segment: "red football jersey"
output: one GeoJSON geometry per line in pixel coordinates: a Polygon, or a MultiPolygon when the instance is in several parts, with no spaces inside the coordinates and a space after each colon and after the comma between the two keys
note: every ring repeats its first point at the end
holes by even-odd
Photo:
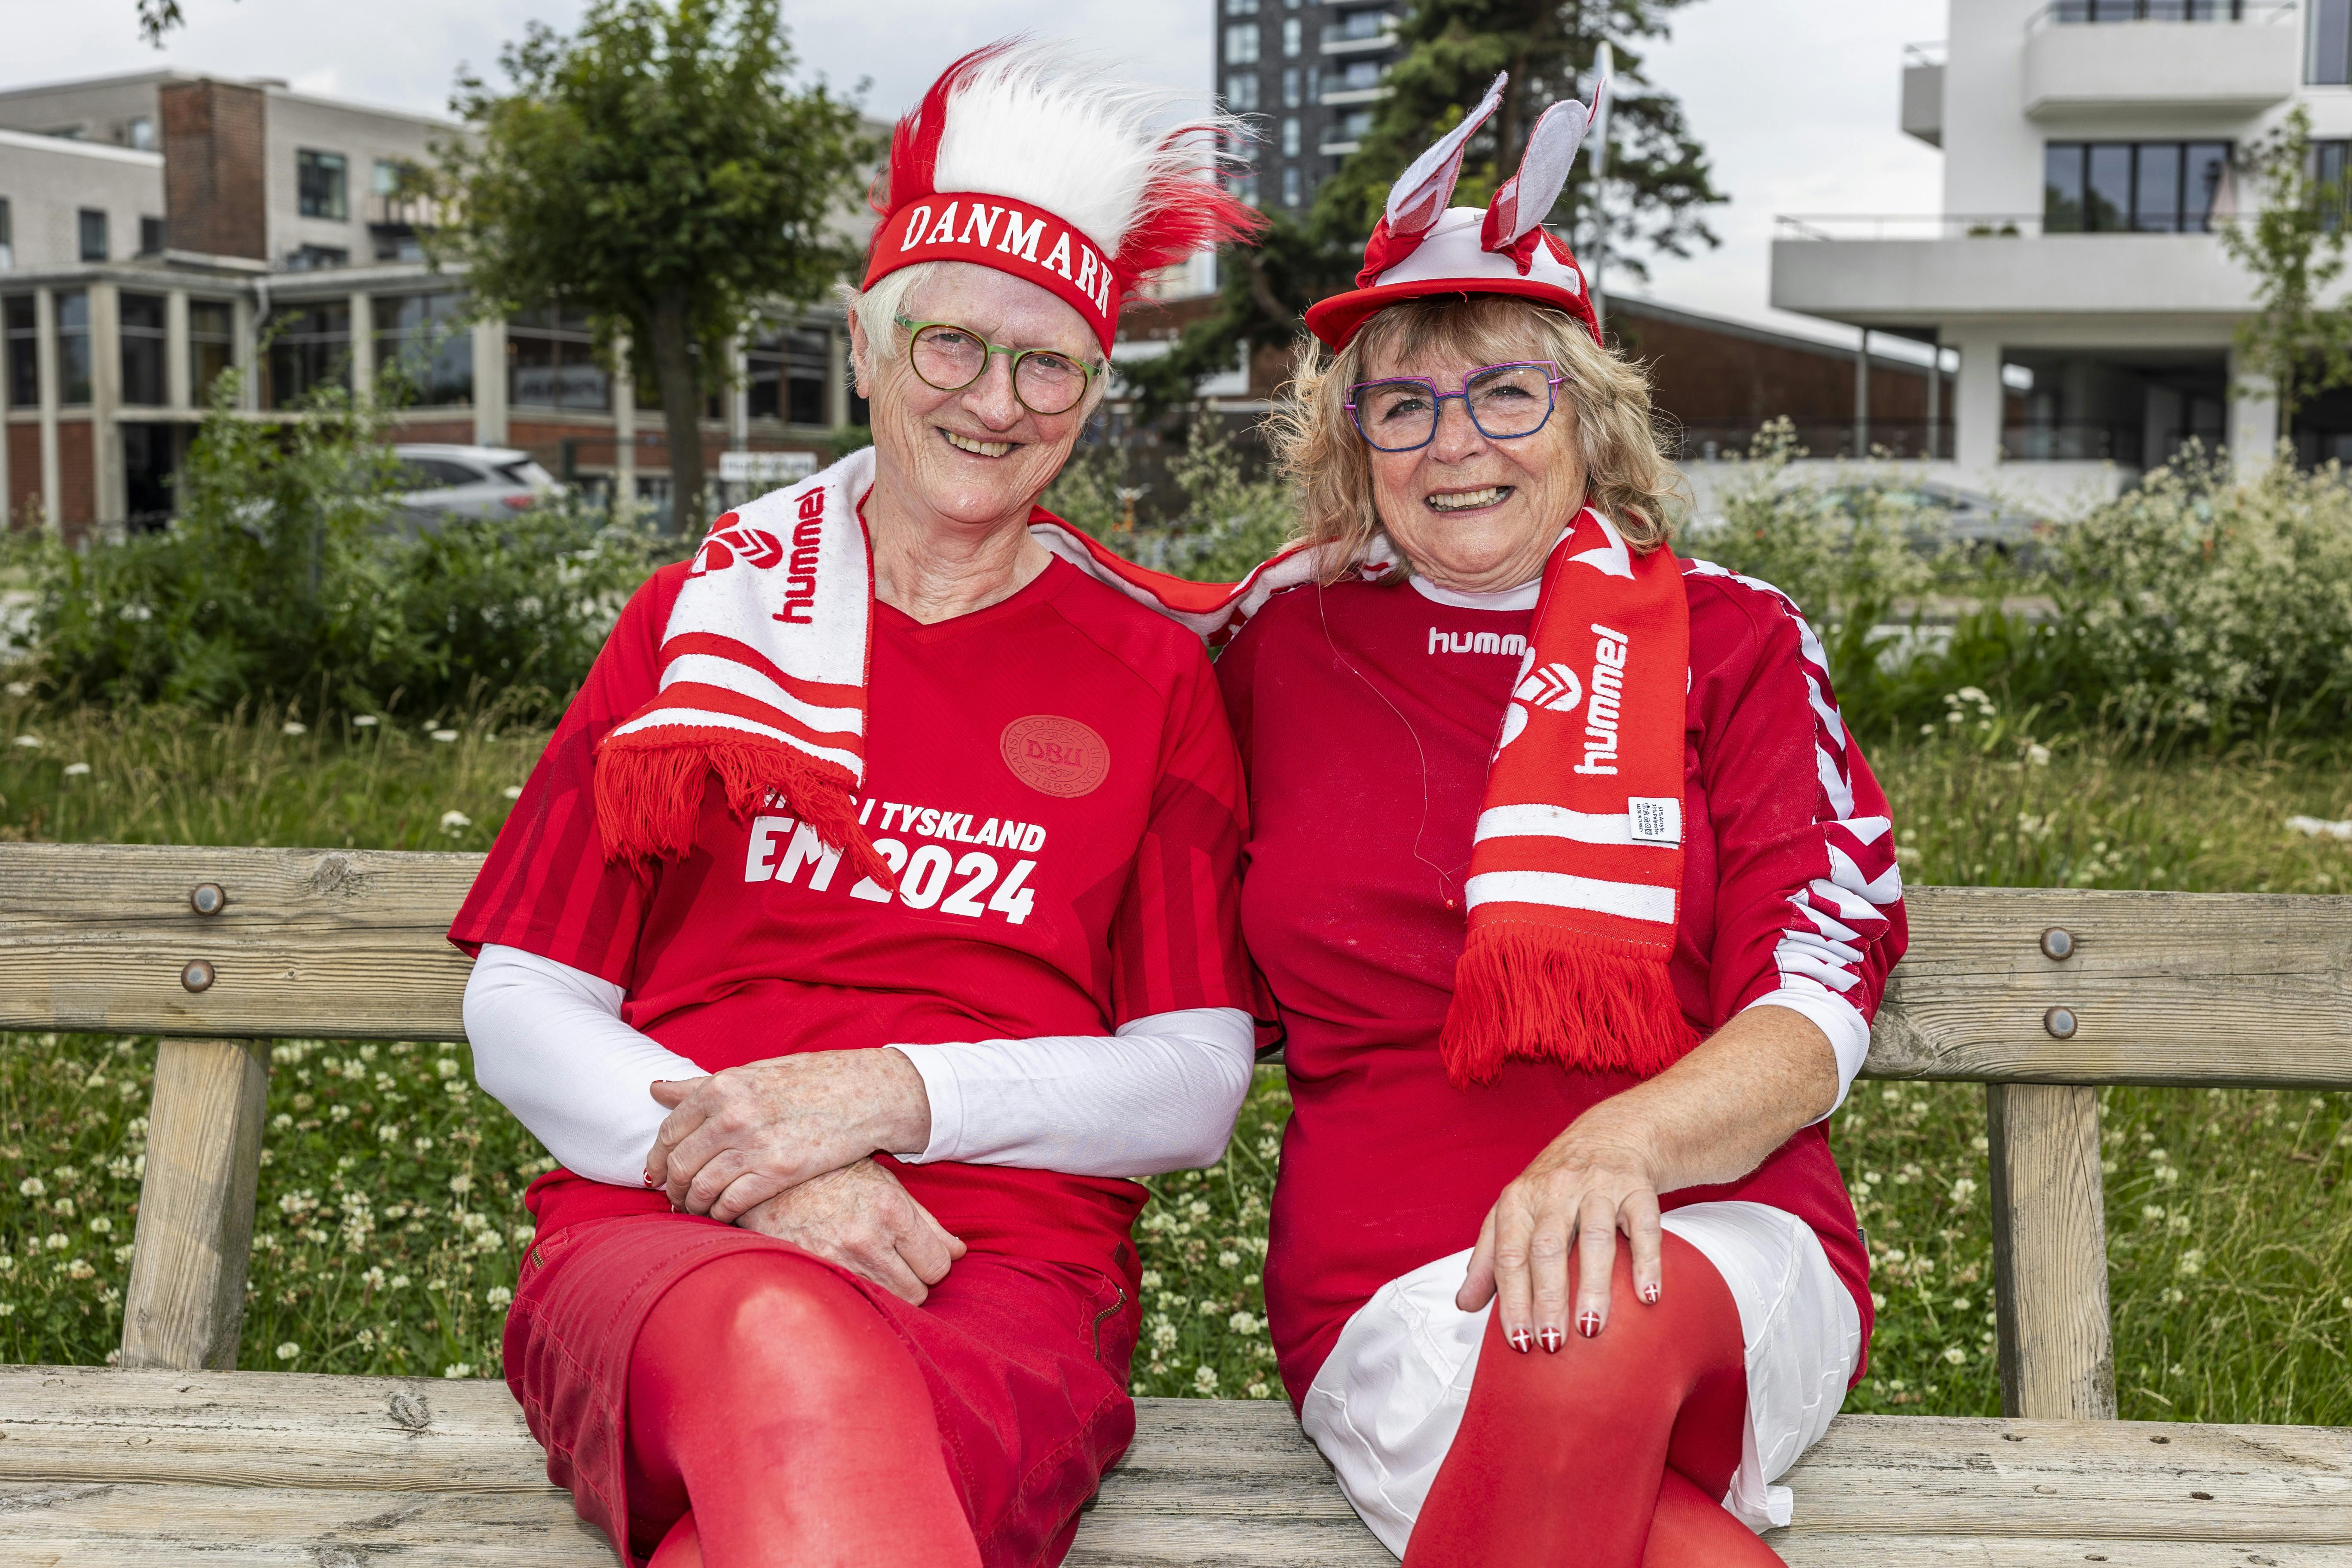
{"type": "MultiPolygon", "coordinates": [[[[1001,604],[930,626],[877,603],[872,641],[865,828],[898,875],[892,888],[857,878],[782,805],[738,820],[710,794],[692,855],[651,868],[605,862],[594,822],[592,769],[597,742],[656,692],[659,645],[687,567],[664,568],[634,596],[532,774],[449,933],[469,952],[488,942],[531,951],[623,986],[625,1021],[710,1071],[800,1051],[1053,1035],[1103,1035],[1131,1019],[1184,1008],[1253,1006],[1253,978],[1238,936],[1237,868],[1244,812],[1238,761],[1208,659],[1197,637],[1059,563],[1001,604]]],[[[1135,1183],[999,1166],[892,1164],[909,1191],[969,1246],[1132,1274],[1129,1226],[1148,1194],[1135,1183]]],[[[600,1185],[560,1172],[533,1192],[541,1226],[599,1213],[600,1185]]]]}
{"type": "MultiPolygon", "coordinates": [[[[1252,806],[1244,904],[1246,937],[1279,1005],[1294,1102],[1276,1192],[1265,1285],[1270,1323],[1292,1398],[1301,1398],[1348,1319],[1387,1280],[1470,1246],[1499,1191],[1584,1110],[1637,1080],[1512,1059],[1492,1085],[1457,1090],[1448,1083],[1437,1044],[1467,929],[1462,896],[1490,761],[1533,615],[1437,605],[1410,587],[1347,584],[1278,594],[1226,651],[1217,666],[1248,770],[1252,806]]],[[[1685,1016],[1704,1032],[1784,984],[1819,984],[1872,1015],[1905,937],[1885,798],[1841,723],[1810,637],[1789,603],[1769,588],[1692,563],[1688,573],[1691,676],[1685,731],[1684,881],[1671,979],[1685,1016]]],[[[1776,1205],[1811,1224],[1870,1329],[1867,1259],[1822,1125],[1802,1130],[1741,1182],[1666,1194],[1663,1206],[1735,1197],[1776,1205]]]]}

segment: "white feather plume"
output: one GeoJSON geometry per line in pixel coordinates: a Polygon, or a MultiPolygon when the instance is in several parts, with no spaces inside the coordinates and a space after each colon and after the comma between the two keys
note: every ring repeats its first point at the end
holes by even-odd
{"type": "Polygon", "coordinates": [[[1242,121],[1227,114],[1186,113],[1187,102],[1180,93],[1127,84],[1065,46],[1026,40],[980,65],[971,80],[950,97],[935,166],[934,189],[942,194],[969,190],[1035,204],[1078,228],[1108,257],[1114,255],[1142,213],[1143,200],[1156,177],[1211,171],[1219,160],[1219,144],[1234,145],[1250,134],[1242,121]],[[1199,127],[1205,134],[1169,142],[1169,132],[1181,125],[1199,127]]]}

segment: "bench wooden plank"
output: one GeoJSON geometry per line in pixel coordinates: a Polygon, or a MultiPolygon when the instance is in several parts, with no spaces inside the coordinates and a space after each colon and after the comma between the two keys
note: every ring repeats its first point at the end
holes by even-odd
{"type": "MultiPolygon", "coordinates": [[[[1907,893],[1913,942],[1877,1024],[1867,1073],[1874,1077],[1998,1081],[2352,1088],[2352,898],[1917,887],[1907,893]],[[2053,962],[2037,945],[2041,931],[2055,925],[2072,933],[2073,955],[2053,962]],[[2069,1007],[2077,1021],[2072,1038],[2053,1038],[2043,1021],[2053,1006],[2069,1007]]],[[[481,860],[478,855],[127,846],[0,845],[0,1028],[213,1036],[459,1039],[467,963],[441,936],[481,860]],[[218,915],[196,915],[188,896],[204,880],[220,884],[229,901],[218,915]],[[187,993],[179,977],[192,958],[213,962],[217,978],[203,994],[187,993]]]]}
{"type": "Polygon", "coordinates": [[[2116,1415],[2105,1227],[2098,1090],[2088,1086],[1993,1084],[1985,1086],[2003,1413],[2042,1419],[2112,1419],[2116,1415]]]}
{"type": "MultiPolygon", "coordinates": [[[[481,1504],[411,1515],[418,1530],[451,1530],[466,1542],[568,1512],[502,1384],[267,1373],[125,1372],[99,1368],[0,1368],[0,1488],[170,1488],[257,1500],[253,1520],[276,1517],[299,1493],[337,1500],[373,1495],[373,1510],[333,1500],[308,1539],[441,1495],[481,1504]]],[[[1841,1542],[1978,1543],[1986,1555],[1917,1560],[2001,1563],[1998,1542],[2202,1542],[2203,1563],[2250,1543],[2344,1550],[2297,1561],[2352,1563],[2352,1429],[1843,1416],[1786,1479],[1797,1494],[1797,1525],[1772,1539],[1792,1563],[1864,1563],[1841,1542]]],[[[1352,1517],[1285,1405],[1275,1402],[1142,1400],[1138,1440],[1089,1512],[1072,1562],[1081,1567],[1243,1563],[1381,1568],[1386,1555],[1352,1517]]],[[[100,1504],[61,1492],[38,1532],[99,1530],[100,1504]]],[[[0,1542],[19,1539],[20,1514],[0,1495],[0,1542]]],[[[2113,1560],[2147,1560],[2137,1543],[2113,1560]]],[[[1906,1547],[1876,1562],[1914,1560],[1906,1547]]]]}
{"type": "Polygon", "coordinates": [[[268,1047],[249,1039],[165,1039],[160,1042],[132,1262],[124,1299],[123,1366],[235,1369],[241,1331],[266,1106],[268,1047]]]}

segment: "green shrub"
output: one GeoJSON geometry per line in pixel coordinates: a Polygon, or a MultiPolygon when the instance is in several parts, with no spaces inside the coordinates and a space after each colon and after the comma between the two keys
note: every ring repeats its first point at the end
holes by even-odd
{"type": "Polygon", "coordinates": [[[44,698],[121,705],[161,700],[217,712],[261,703],[320,710],[447,712],[496,697],[532,711],[553,712],[583,677],[620,605],[656,561],[653,537],[565,503],[493,520],[447,519],[428,532],[404,521],[395,500],[404,483],[381,416],[336,389],[320,393],[285,421],[261,422],[236,414],[234,374],[217,384],[214,404],[179,478],[179,517],[168,531],[75,551],[50,540],[24,546],[35,603],[26,636],[30,677],[44,698]]]}
{"type": "Polygon", "coordinates": [[[1108,447],[1087,448],[1075,455],[1045,496],[1044,505],[1080,530],[1140,564],[1200,582],[1235,582],[1289,541],[1296,524],[1291,491],[1278,478],[1250,479],[1230,440],[1207,417],[1195,421],[1181,449],[1167,464],[1183,502],[1180,510],[1166,522],[1123,530],[1127,504],[1118,490],[1120,456],[1108,447]]]}

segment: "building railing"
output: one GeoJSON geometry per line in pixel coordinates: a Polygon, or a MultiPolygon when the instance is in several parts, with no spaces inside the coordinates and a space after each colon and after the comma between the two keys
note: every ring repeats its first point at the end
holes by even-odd
{"type": "Polygon", "coordinates": [[[2044,230],[2043,214],[1961,215],[1917,214],[1874,215],[1776,215],[1775,239],[1812,241],[1866,240],[1934,240],[1966,237],[2005,238],[2039,237],[2044,230]]]}
{"type": "MultiPolygon", "coordinates": [[[[2136,468],[2141,465],[2145,455],[2145,428],[2137,424],[2084,422],[2011,423],[2003,426],[2001,447],[2004,458],[2013,461],[2112,461],[2136,468]]],[[[2186,438],[2185,432],[2168,440],[2168,446],[2177,446],[2186,438]]]]}
{"type": "Polygon", "coordinates": [[[1948,57],[1948,43],[1943,39],[1906,44],[1903,47],[1903,65],[1905,68],[1939,68],[1947,64],[1948,57]]]}
{"type": "Polygon", "coordinates": [[[2053,25],[2091,25],[2135,22],[2282,24],[2298,14],[2296,0],[2053,0],[2030,16],[2026,28],[2030,33],[2053,25]]]}
{"type": "Polygon", "coordinates": [[[1396,42],[1396,17],[1386,13],[1357,13],[1343,22],[1325,25],[1320,31],[1320,51],[1327,54],[1384,47],[1396,42]]]}
{"type": "Polygon", "coordinates": [[[1849,417],[1756,418],[1682,421],[1661,432],[1661,440],[1671,457],[1682,462],[1729,460],[1748,457],[1769,426],[1786,425],[1793,431],[1795,450],[1811,458],[1882,458],[1917,462],[1952,457],[1953,426],[1948,417],[1931,423],[1921,418],[1870,418],[1861,431],[1849,417]]]}

